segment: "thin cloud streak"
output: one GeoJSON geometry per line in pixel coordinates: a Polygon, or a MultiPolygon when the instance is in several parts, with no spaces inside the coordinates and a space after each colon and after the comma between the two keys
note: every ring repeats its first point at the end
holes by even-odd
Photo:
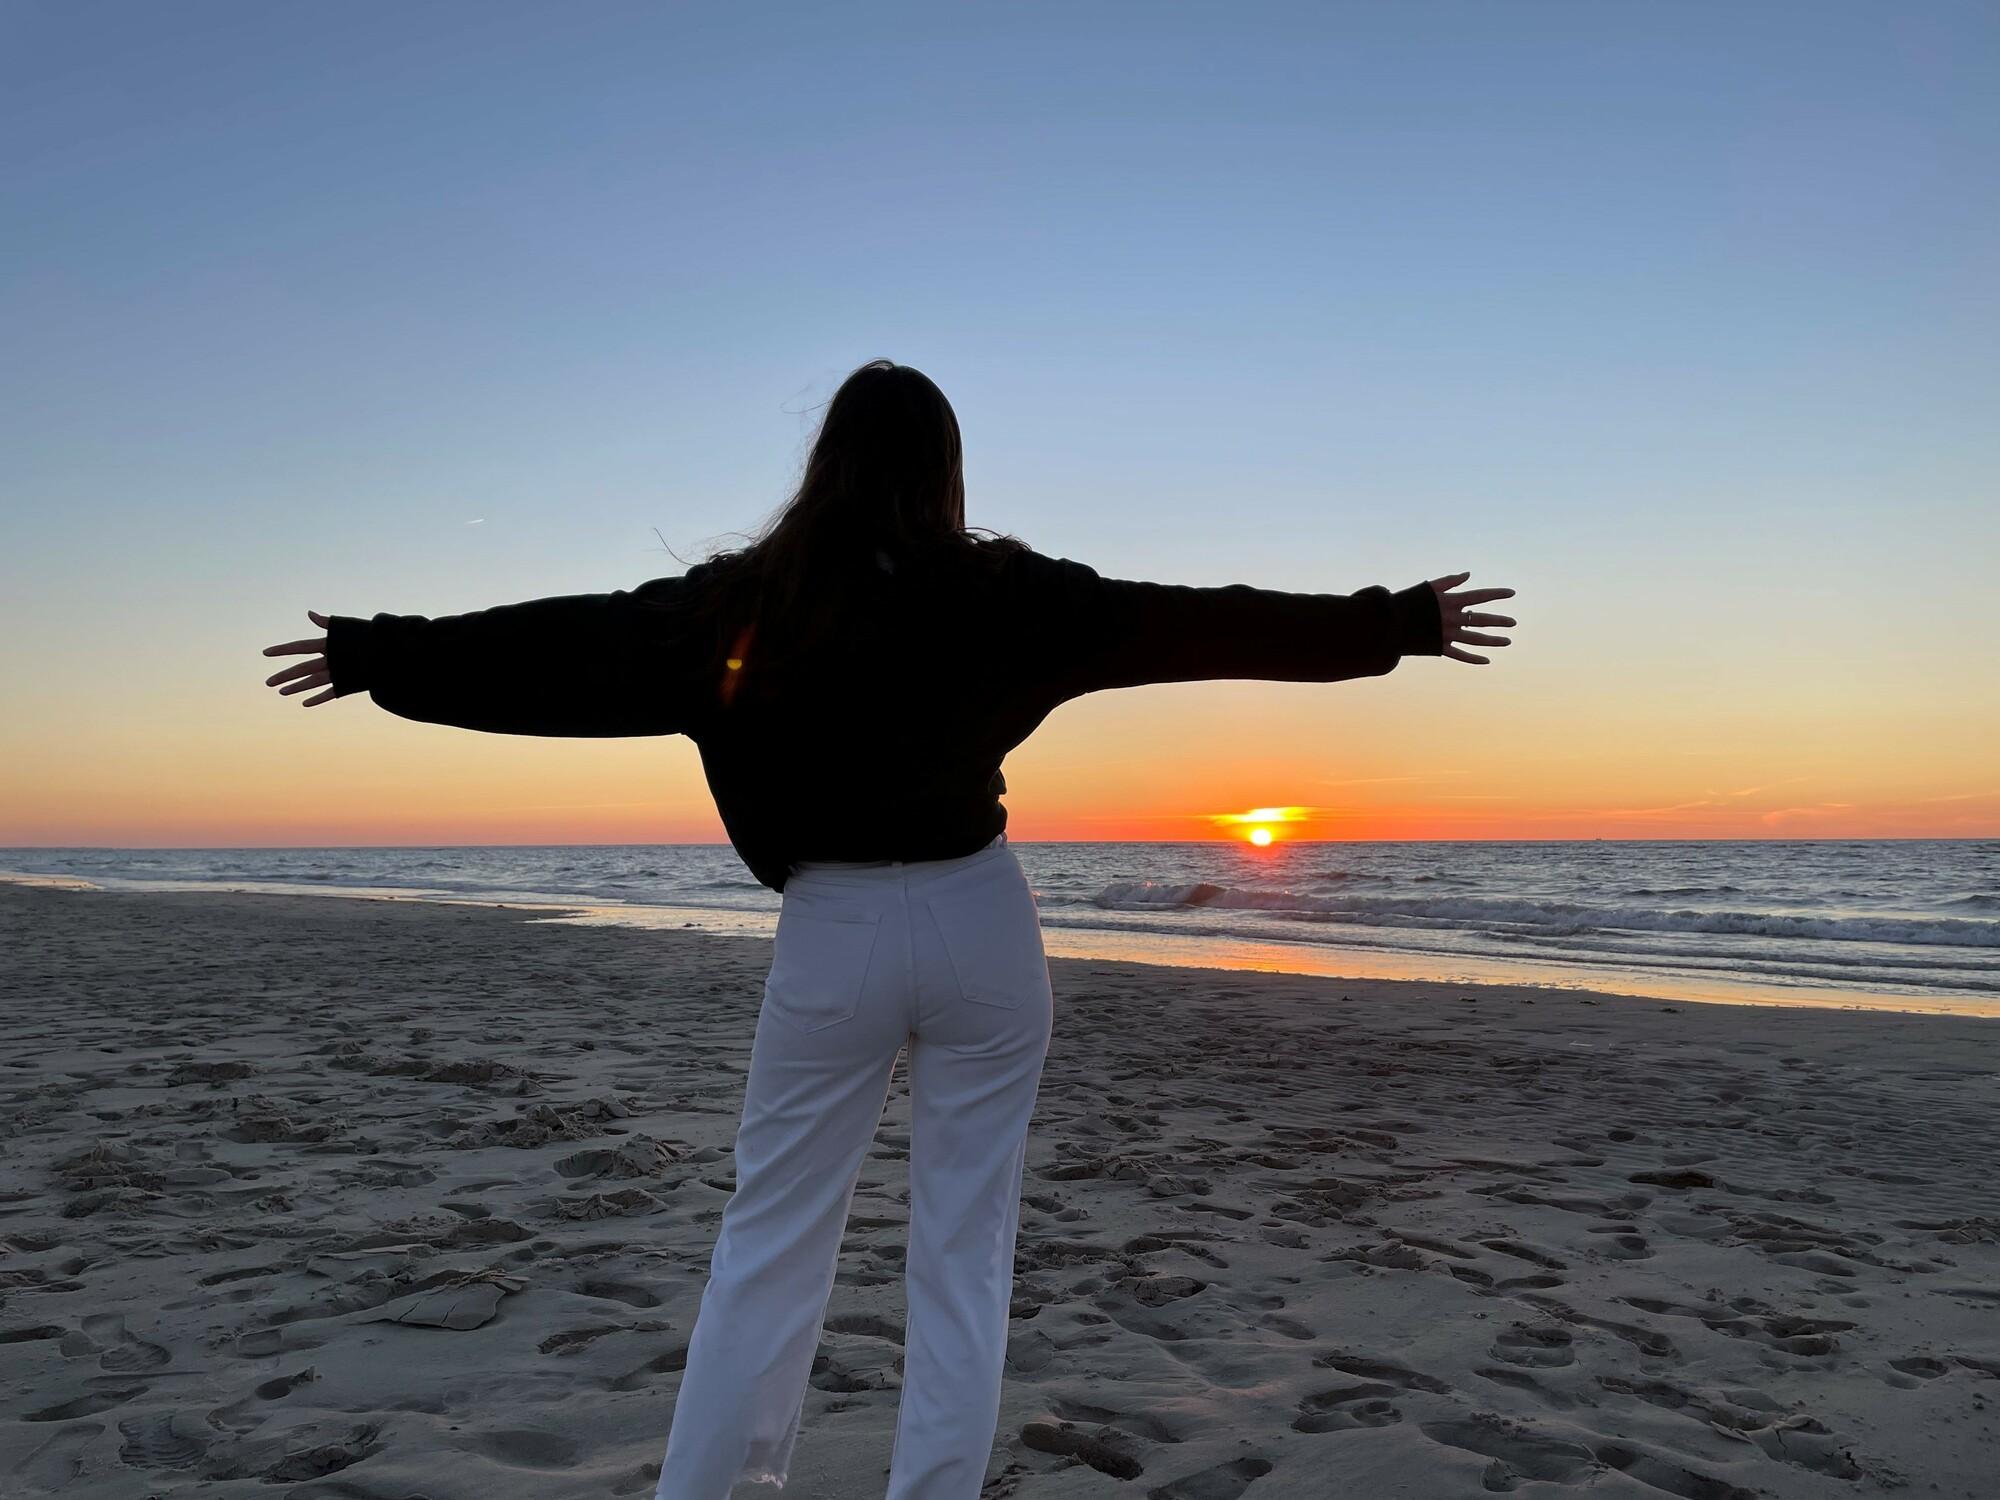
{"type": "Polygon", "coordinates": [[[1338,779],[1319,779],[1314,784],[1329,786],[1336,786],[1400,782],[1423,781],[1466,774],[1463,769],[1422,774],[1338,779]]]}

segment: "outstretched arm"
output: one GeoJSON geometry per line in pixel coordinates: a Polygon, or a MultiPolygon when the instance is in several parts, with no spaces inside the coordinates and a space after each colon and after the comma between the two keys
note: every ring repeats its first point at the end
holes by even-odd
{"type": "Polygon", "coordinates": [[[1470,575],[1460,574],[1395,591],[1374,584],[1351,594],[1291,593],[1242,585],[1199,587],[1105,578],[1078,561],[1038,557],[1029,565],[1037,570],[1030,607],[1046,626],[1036,634],[1046,671],[1065,697],[1110,688],[1171,681],[1245,679],[1329,682],[1388,673],[1407,655],[1451,655],[1460,660],[1483,661],[1456,650],[1458,640],[1504,646],[1504,638],[1468,635],[1464,626],[1514,623],[1504,616],[1467,614],[1466,604],[1512,595],[1511,588],[1448,594],[1445,589],[1470,575]]]}
{"type": "Polygon", "coordinates": [[[709,657],[681,599],[683,579],[667,577],[628,591],[548,597],[450,616],[376,614],[369,618],[308,612],[327,634],[267,648],[264,654],[308,656],[266,680],[284,694],[322,689],[303,701],[308,707],[365,690],[379,707],[406,718],[496,733],[576,737],[663,735],[684,730],[709,657]]]}

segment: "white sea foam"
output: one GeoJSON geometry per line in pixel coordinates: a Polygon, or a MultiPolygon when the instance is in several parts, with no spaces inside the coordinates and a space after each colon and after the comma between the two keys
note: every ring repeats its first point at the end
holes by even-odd
{"type": "Polygon", "coordinates": [[[1295,891],[1229,887],[1209,882],[1163,883],[1143,880],[1111,883],[1096,894],[1094,904],[1108,909],[1199,908],[1249,910],[1308,918],[1337,918],[1367,925],[1510,924],[1561,933],[1579,933],[1600,929],[1728,934],[1828,941],[1960,946],[1982,948],[2000,947],[2000,922],[1951,917],[1821,916],[1733,910],[1702,910],[1461,896],[1319,896],[1295,891]]]}

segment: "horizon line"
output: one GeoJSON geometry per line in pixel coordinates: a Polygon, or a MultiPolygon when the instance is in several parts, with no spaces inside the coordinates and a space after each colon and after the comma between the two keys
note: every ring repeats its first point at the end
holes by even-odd
{"type": "MultiPolygon", "coordinates": [[[[725,840],[621,843],[595,841],[533,842],[301,844],[0,844],[0,852],[108,851],[244,851],[409,849],[662,848],[733,849],[734,845],[725,840]]],[[[1559,838],[1498,838],[1474,836],[1415,839],[1336,838],[1330,839],[1283,838],[1261,848],[1266,851],[1287,845],[1489,843],[1503,844],[1634,843],[2000,842],[2000,832],[1985,835],[1767,836],[1702,837],[1642,836],[1590,836],[1559,838]]],[[[1008,839],[1009,844],[1217,844],[1255,846],[1239,836],[1179,839],[1008,839]]]]}

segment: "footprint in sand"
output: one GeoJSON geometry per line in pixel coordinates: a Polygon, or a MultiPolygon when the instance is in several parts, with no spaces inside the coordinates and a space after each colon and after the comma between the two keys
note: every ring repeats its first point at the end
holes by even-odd
{"type": "Polygon", "coordinates": [[[1504,1493],[1528,1481],[1575,1483],[1588,1476],[1595,1468],[1595,1454],[1581,1445],[1546,1437],[1519,1423],[1492,1416],[1479,1416],[1468,1419],[1422,1423],[1419,1430],[1434,1442],[1491,1459],[1481,1478],[1484,1489],[1504,1493]]]}
{"type": "Polygon", "coordinates": [[[1177,1315],[1162,1315],[1160,1310],[1204,1292],[1208,1284],[1186,1276],[1147,1276],[1122,1280],[1092,1299],[1093,1309],[1133,1334],[1163,1342],[1178,1342],[1193,1336],[1185,1325],[1187,1320],[1177,1315]]]}
{"type": "Polygon", "coordinates": [[[1437,1394],[1449,1394],[1452,1388],[1440,1379],[1382,1360],[1364,1356],[1332,1354],[1314,1359],[1314,1365],[1332,1368],[1365,1380],[1375,1381],[1406,1390],[1437,1394]]]}
{"type": "Polygon", "coordinates": [[[815,1357],[809,1379],[811,1385],[817,1389],[837,1394],[850,1394],[881,1388],[881,1382],[858,1374],[835,1356],[821,1352],[815,1357]]]}
{"type": "Polygon", "coordinates": [[[61,1326],[50,1324],[43,1324],[4,1330],[0,1330],[0,1345],[23,1342],[62,1338],[66,1332],[61,1326]]]}
{"type": "Polygon", "coordinates": [[[254,1393],[259,1400],[268,1401],[280,1399],[304,1385],[311,1383],[319,1378],[316,1367],[308,1366],[292,1374],[272,1379],[257,1386],[254,1393]]]}
{"type": "Polygon", "coordinates": [[[1275,1313],[1269,1313],[1259,1320],[1259,1326],[1268,1328],[1288,1338],[1303,1341],[1309,1341],[1317,1337],[1315,1331],[1294,1319],[1275,1313]]]}
{"type": "Polygon", "coordinates": [[[1143,1474],[1143,1466],[1137,1458],[1115,1446],[1101,1435],[1082,1431],[1067,1423],[1028,1422],[1020,1431],[1023,1444],[1034,1451],[1072,1458],[1115,1479],[1131,1481],[1143,1474]]]}
{"type": "Polygon", "coordinates": [[[1635,1226],[1630,1224],[1608,1224],[1588,1227],[1587,1233],[1608,1237],[1605,1243],[1599,1248],[1599,1253],[1608,1259],[1629,1261],[1652,1258],[1654,1252],[1635,1226]]]}
{"type": "Polygon", "coordinates": [[[1559,1367],[1574,1363],[1573,1335],[1561,1327],[1523,1325],[1501,1334],[1489,1351],[1493,1357],[1514,1365],[1533,1367],[1559,1367]]]}
{"type": "Polygon", "coordinates": [[[244,1280],[269,1277],[279,1274],[288,1268],[280,1264],[270,1264],[222,1270],[200,1277],[196,1284],[206,1287],[222,1285],[244,1280]]]}
{"type": "Polygon", "coordinates": [[[101,1368],[121,1375],[159,1368],[171,1362],[172,1354],[165,1347],[138,1339],[127,1331],[125,1320],[121,1315],[104,1314],[85,1317],[82,1322],[83,1329],[92,1338],[110,1344],[99,1360],[101,1368]]]}
{"type": "Polygon", "coordinates": [[[1718,1431],[1741,1436],[1746,1441],[1759,1441],[1751,1436],[1786,1414],[1783,1405],[1765,1393],[1749,1387],[1725,1388],[1712,1392],[1702,1392],[1659,1379],[1634,1380],[1615,1375],[1598,1375],[1595,1382],[1606,1391],[1629,1396],[1707,1424],[1718,1431]]]}
{"type": "Polygon", "coordinates": [[[583,1296],[620,1302],[638,1309],[649,1309],[659,1306],[662,1299],[648,1288],[631,1283],[610,1280],[592,1279],[578,1283],[576,1291],[583,1296]]]}
{"type": "Polygon", "coordinates": [[[210,1446],[201,1418],[189,1412],[148,1413],[123,1420],[118,1425],[123,1440],[119,1457],[124,1464],[138,1468],[186,1468],[198,1463],[206,1454],[210,1446]]]}
{"type": "Polygon", "coordinates": [[[1044,1333],[1035,1328],[1011,1335],[1008,1340],[1005,1361],[1008,1369],[1023,1374],[1036,1372],[1052,1364],[1059,1347],[1044,1333]]]}
{"type": "Polygon", "coordinates": [[[1610,1333],[1630,1343],[1643,1354],[1679,1361],[1681,1357],[1679,1349],[1669,1337],[1655,1330],[1582,1313],[1551,1297],[1528,1294],[1521,1299],[1540,1308],[1550,1316],[1567,1323],[1594,1328],[1610,1333]]]}
{"type": "MultiPolygon", "coordinates": [[[[1124,1255],[1144,1254],[1162,1250],[1177,1249],[1206,1260],[1220,1267],[1226,1267],[1227,1263],[1206,1247],[1217,1238],[1213,1231],[1203,1228],[1189,1229],[1163,1229],[1133,1237],[1118,1247],[1118,1253],[1124,1255]]],[[[1094,1258],[1103,1258],[1101,1248],[1094,1258]]]]}
{"type": "Polygon", "coordinates": [[[22,1420],[30,1422],[46,1422],[67,1421],[96,1415],[127,1403],[145,1394],[149,1388],[143,1385],[101,1389],[65,1402],[27,1413],[22,1420]]]}
{"type": "MultiPolygon", "coordinates": [[[[260,1359],[286,1354],[304,1352],[319,1347],[323,1340],[315,1336],[289,1331],[283,1325],[250,1330],[238,1335],[228,1347],[230,1352],[239,1357],[260,1359]]],[[[300,1311],[294,1315],[301,1318],[310,1316],[309,1312],[300,1311]]]]}
{"type": "Polygon", "coordinates": [[[353,1428],[344,1440],[323,1444],[289,1453],[269,1468],[262,1471],[262,1477],[268,1482],[301,1482],[324,1477],[350,1467],[380,1450],[383,1445],[375,1440],[380,1428],[371,1426],[353,1428]]]}
{"type": "Polygon", "coordinates": [[[1472,1373],[1495,1383],[1525,1392],[1553,1408],[1566,1410],[1579,1404],[1577,1400],[1544,1383],[1523,1369],[1507,1369],[1491,1367],[1478,1367],[1472,1373]]]}
{"type": "Polygon", "coordinates": [[[900,1345],[904,1338],[904,1327],[900,1324],[876,1314],[835,1314],[824,1321],[823,1327],[828,1332],[844,1334],[856,1334],[885,1340],[900,1345]]]}
{"type": "Polygon", "coordinates": [[[607,1335],[622,1331],[622,1325],[608,1324],[598,1324],[562,1331],[545,1338],[538,1346],[538,1353],[559,1355],[574,1354],[592,1342],[607,1335]]]}
{"type": "Polygon", "coordinates": [[[1559,1257],[1549,1252],[1514,1240],[1495,1238],[1479,1241],[1483,1248],[1551,1270],[1567,1269],[1567,1263],[1559,1257]]]}
{"type": "Polygon", "coordinates": [[[1759,1493],[1689,1469],[1676,1462],[1644,1451],[1628,1443],[1607,1443],[1599,1446],[1595,1452],[1600,1461],[1641,1483],[1671,1496],[1689,1497],[1693,1500],[1760,1500],[1759,1493]]]}
{"type": "MultiPolygon", "coordinates": [[[[1619,1299],[1645,1312],[1698,1319],[1717,1333],[1758,1342],[1784,1353],[1802,1357],[1814,1357],[1832,1353],[1838,1346],[1834,1335],[1856,1327],[1849,1321],[1815,1319],[1798,1315],[1770,1314],[1754,1318],[1734,1316],[1713,1305],[1688,1304],[1643,1297],[1628,1297],[1619,1299]]],[[[1742,1311],[1763,1306],[1744,1298],[1731,1305],[1742,1311]]]]}
{"type": "Polygon", "coordinates": [[[1065,1422],[1114,1426],[1123,1432],[1157,1443],[1170,1444],[1181,1442],[1181,1438],[1161,1419],[1142,1412],[1124,1412],[1058,1396],[1051,1399],[1049,1405],[1051,1412],[1065,1422]]]}
{"type": "Polygon", "coordinates": [[[1236,1500],[1254,1480],[1270,1472],[1274,1464],[1261,1458],[1248,1457],[1237,1459],[1146,1491],[1147,1500],[1236,1500]]]}
{"type": "Polygon", "coordinates": [[[611,1483],[610,1493],[616,1496],[651,1494],[656,1487],[659,1475],[659,1464],[642,1464],[611,1483]]]}
{"type": "Polygon", "coordinates": [[[1919,1381],[1926,1381],[1940,1377],[1948,1373],[1950,1367],[1940,1360],[1922,1356],[1912,1356],[1889,1361],[1890,1368],[1904,1378],[1889,1382],[1907,1388],[1914,1385],[1919,1381]]]}
{"type": "Polygon", "coordinates": [[[654,1383],[653,1376],[684,1370],[688,1351],[685,1346],[656,1356],[633,1370],[606,1383],[608,1389],[621,1392],[649,1389],[654,1383]]]}
{"type": "Polygon", "coordinates": [[[582,1447],[577,1440],[561,1434],[537,1429],[497,1429],[467,1435],[460,1446],[508,1467],[551,1470],[573,1467],[581,1457],[582,1447]]]}
{"type": "Polygon", "coordinates": [[[1089,1217],[1088,1209],[1069,1203],[1053,1195],[1031,1194],[1024,1196],[1022,1201],[1039,1212],[1050,1216],[1059,1222],[1075,1222],[1089,1217]]]}
{"type": "Polygon", "coordinates": [[[1496,1284],[1495,1291],[1503,1294],[1524,1290],[1547,1290],[1562,1286],[1566,1283],[1563,1277],[1551,1274],[1538,1274],[1529,1276],[1509,1278],[1500,1281],[1496,1284]]]}
{"type": "Polygon", "coordinates": [[[1402,1420],[1402,1412],[1385,1398],[1395,1395],[1397,1387],[1381,1384],[1361,1384],[1335,1388],[1307,1396],[1300,1404],[1301,1413],[1292,1424],[1295,1431],[1319,1433],[1392,1425],[1402,1420]]]}
{"type": "Polygon", "coordinates": [[[262,1405],[281,1399],[297,1389],[318,1379],[316,1367],[308,1366],[288,1376],[281,1376],[264,1382],[256,1387],[251,1397],[217,1407],[208,1413],[207,1419],[211,1427],[241,1433],[252,1431],[268,1420],[270,1414],[259,1410],[262,1405]]]}

